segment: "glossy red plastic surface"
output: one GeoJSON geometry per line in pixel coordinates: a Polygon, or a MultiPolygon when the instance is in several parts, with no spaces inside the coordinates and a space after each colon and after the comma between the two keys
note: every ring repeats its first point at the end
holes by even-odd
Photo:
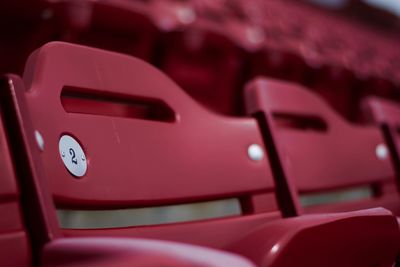
{"type": "MultiPolygon", "coordinates": [[[[142,228],[137,229],[135,236],[150,238],[155,238],[199,244],[212,247],[216,246],[245,256],[260,266],[289,266],[296,263],[300,266],[368,266],[372,262],[382,266],[390,266],[398,250],[400,237],[396,220],[389,211],[382,209],[372,209],[360,211],[343,213],[332,213],[328,215],[305,215],[288,219],[276,220],[269,220],[261,215],[256,223],[249,215],[247,219],[248,224],[246,228],[237,228],[230,233],[224,228],[230,228],[229,221],[234,219],[196,223],[142,228]],[[205,235],[192,235],[199,232],[204,233],[209,232],[218,233],[216,238],[211,240],[205,235]],[[371,229],[375,229],[374,233],[370,233],[371,229]],[[327,258],[332,259],[327,262],[327,258]]],[[[68,230],[64,233],[68,236],[84,235],[89,236],[126,236],[126,232],[121,229],[97,230],[68,230]]]]}
{"type": "Polygon", "coordinates": [[[254,267],[254,265],[247,260],[229,253],[195,246],[170,242],[140,239],[116,238],[106,238],[66,238],[54,241],[44,247],[42,266],[46,267],[67,266],[75,267],[80,266],[113,266],[124,267],[132,266],[155,267],[220,267],[224,266],[241,267],[254,267]],[[71,258],[75,260],[72,263],[71,258]]]}
{"type": "Polygon", "coordinates": [[[397,247],[399,242],[399,232],[395,230],[397,225],[392,219],[391,212],[379,208],[367,210],[340,214],[306,215],[266,224],[254,229],[252,232],[232,246],[232,250],[246,255],[259,266],[328,266],[392,266],[391,258],[398,253],[397,247]],[[259,243],[261,236],[269,238],[259,243]],[[304,257],[310,252],[312,256],[304,257]],[[388,229],[394,230],[388,233],[388,229]],[[371,214],[375,215],[368,218],[371,214]]]}
{"type": "Polygon", "coordinates": [[[0,262],[2,266],[30,266],[31,262],[31,254],[29,241],[21,209],[21,197],[19,187],[17,183],[15,168],[9,144],[8,134],[6,133],[4,123],[4,118],[8,114],[0,107],[0,194],[0,262]]]}
{"type": "Polygon", "coordinates": [[[224,198],[231,196],[241,196],[261,192],[270,192],[274,190],[273,180],[266,158],[256,163],[247,157],[247,149],[250,144],[263,144],[256,120],[247,118],[235,119],[216,115],[200,107],[165,76],[140,60],[117,54],[94,49],[59,43],[51,43],[38,50],[29,60],[24,77],[27,88],[26,97],[35,126],[46,141],[46,149],[41,154],[56,202],[65,206],[81,205],[95,207],[137,205],[159,205],[177,202],[224,198]],[[88,114],[68,113],[63,108],[60,96],[67,86],[74,89],[75,95],[84,94],[94,99],[100,96],[104,98],[122,97],[134,101],[143,99],[148,101],[165,103],[173,112],[174,116],[171,122],[88,114]],[[88,170],[84,177],[77,179],[68,172],[60,159],[58,148],[59,137],[64,134],[70,134],[79,140],[87,154],[88,170]],[[114,187],[109,187],[111,180],[114,187]]]}
{"type": "MultiPolygon", "coordinates": [[[[246,106],[249,114],[258,114],[259,119],[268,125],[265,131],[271,133],[284,174],[284,178],[294,181],[296,188],[300,194],[305,193],[327,192],[331,190],[336,190],[355,187],[363,185],[383,187],[387,184],[394,184],[395,173],[389,156],[385,158],[378,158],[376,151],[378,145],[385,145],[385,138],[378,127],[353,125],[345,121],[326,105],[322,99],[300,86],[286,82],[259,78],[249,84],[246,89],[246,106]]],[[[380,206],[388,200],[395,203],[399,200],[397,195],[385,194],[359,202],[355,202],[351,209],[358,209],[363,207],[380,206]]],[[[343,210],[341,206],[331,205],[324,210],[343,210]]],[[[390,204],[391,209],[397,204],[390,204]]],[[[398,206],[394,211],[399,212],[398,206]]]]}
{"type": "MultiPolygon", "coordinates": [[[[78,246],[72,241],[64,240],[64,236],[106,236],[143,237],[178,241],[235,251],[261,265],[286,266],[279,253],[272,255],[265,251],[266,263],[260,261],[261,250],[254,254],[249,243],[266,248],[275,242],[282,244],[289,255],[294,255],[292,248],[298,248],[301,256],[296,257],[298,265],[309,266],[310,261],[319,265],[327,259],[314,254],[329,257],[343,256],[341,264],[353,263],[361,267],[365,262],[386,266],[393,261],[399,246],[397,242],[399,233],[396,219],[387,211],[380,209],[338,214],[324,215],[291,219],[281,219],[280,210],[274,205],[260,205],[260,199],[268,200],[263,195],[282,194],[276,190],[266,156],[262,161],[254,162],[247,157],[247,146],[255,142],[264,145],[256,120],[252,118],[229,118],[211,113],[198,106],[173,83],[161,73],[139,60],[110,52],[62,43],[51,43],[38,50],[30,59],[27,65],[23,85],[19,77],[9,76],[9,94],[23,139],[23,143],[30,156],[28,167],[35,170],[31,178],[35,186],[31,188],[42,198],[42,206],[33,201],[32,206],[38,205],[42,212],[37,216],[46,216],[48,231],[45,242],[38,249],[45,247],[43,263],[54,264],[80,263],[89,265],[94,262],[80,261],[87,256],[75,252],[78,246]],[[151,226],[108,229],[65,230],[60,234],[54,225],[55,209],[48,197],[51,192],[54,198],[56,207],[86,209],[109,209],[123,207],[138,207],[230,197],[242,198],[247,196],[263,209],[257,210],[248,209],[242,216],[221,219],[151,226]],[[58,151],[58,140],[63,133],[71,134],[80,141],[85,150],[89,164],[87,174],[81,178],[74,178],[64,167],[58,151]],[[142,108],[125,114],[121,109],[120,96],[126,98],[131,104],[140,103],[149,108],[166,106],[173,111],[174,119],[142,115],[142,108]],[[371,237],[371,242],[362,242],[359,230],[378,227],[371,237]],[[40,132],[46,143],[41,153],[33,138],[34,129],[40,132]],[[111,112],[100,111],[103,104],[115,104],[117,108],[111,112]],[[78,109],[80,101],[92,103],[87,110],[78,109]],[[322,238],[320,227],[333,235],[326,239],[322,238]],[[264,234],[250,234],[260,228],[264,234]],[[349,246],[360,239],[358,247],[349,246]],[[364,260],[358,257],[363,254],[367,255],[364,260]],[[319,246],[314,244],[315,240],[320,240],[319,246]],[[73,254],[64,257],[64,252],[73,254]],[[50,183],[50,190],[45,186],[50,183]]],[[[114,259],[123,266],[129,263],[134,241],[128,239],[124,249],[112,248],[118,240],[107,241],[87,239],[87,248],[78,251],[109,251],[111,256],[116,250],[126,252],[127,262],[122,256],[114,259]]],[[[214,257],[213,266],[224,266],[225,262],[214,257]]],[[[144,265],[154,263],[142,258],[144,265]]],[[[94,255],[92,261],[102,260],[94,255]]],[[[179,267],[181,259],[175,259],[179,267]]]]}
{"type": "MultiPolygon", "coordinates": [[[[19,179],[29,200],[24,202],[24,214],[30,230],[30,234],[33,239],[31,243],[34,254],[35,264],[42,266],[161,266],[170,267],[187,266],[224,266],[228,265],[248,267],[253,265],[238,256],[219,251],[181,244],[182,245],[164,242],[129,239],[120,240],[111,238],[104,239],[62,239],[55,217],[55,208],[50,198],[50,191],[47,186],[47,178],[43,171],[39,148],[33,137],[34,133],[26,103],[24,86],[18,77],[10,75],[1,81],[7,81],[8,86],[2,84],[2,95],[6,98],[4,110],[8,113],[7,126],[14,126],[7,129],[7,133],[12,133],[12,144],[13,152],[19,161],[14,163],[18,166],[24,166],[23,178],[19,179]]],[[[24,244],[14,242],[15,236],[10,236],[13,240],[2,239],[7,243],[3,250],[5,258],[0,258],[2,266],[29,266],[20,264],[21,261],[28,260],[22,256],[27,248],[26,239],[24,244]],[[10,262],[10,256],[17,255],[20,262],[10,262]]]]}
{"type": "Polygon", "coordinates": [[[393,101],[386,99],[375,97],[369,97],[363,100],[362,106],[364,113],[364,119],[371,122],[375,123],[381,126],[382,130],[385,135],[387,142],[390,146],[390,148],[394,164],[396,167],[398,183],[398,186],[400,186],[400,137],[399,133],[400,121],[400,105],[393,101]]]}

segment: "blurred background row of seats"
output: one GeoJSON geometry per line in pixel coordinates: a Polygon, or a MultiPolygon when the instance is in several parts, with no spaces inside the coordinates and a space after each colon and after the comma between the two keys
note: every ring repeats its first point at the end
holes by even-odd
{"type": "Polygon", "coordinates": [[[27,1],[3,1],[1,8],[1,60],[0,71],[22,73],[24,63],[28,55],[37,47],[49,41],[58,40],[88,45],[135,56],[144,59],[162,70],[202,104],[218,112],[231,115],[244,115],[244,109],[240,100],[244,83],[257,75],[262,75],[298,82],[319,93],[338,111],[353,122],[361,120],[356,106],[362,97],[369,94],[399,100],[400,74],[398,43],[398,20],[396,15],[384,10],[389,5],[375,1],[309,1],[222,1],[195,0],[191,1],[158,0],[138,1],[57,1],[31,0],[27,1]]]}

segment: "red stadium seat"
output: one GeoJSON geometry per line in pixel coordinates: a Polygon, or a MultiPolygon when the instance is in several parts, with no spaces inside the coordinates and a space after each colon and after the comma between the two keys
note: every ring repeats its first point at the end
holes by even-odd
{"type": "Polygon", "coordinates": [[[4,121],[9,114],[2,109],[0,111],[0,122],[0,195],[0,264],[3,266],[19,266],[24,267],[31,266],[31,258],[30,243],[26,228],[22,210],[22,202],[28,200],[25,195],[22,194],[16,179],[17,175],[23,173],[23,170],[16,169],[13,163],[13,161],[17,159],[13,157],[9,143],[9,137],[5,130],[4,121]]]}
{"type": "MultiPolygon", "coordinates": [[[[0,250],[0,264],[5,267],[20,266],[39,266],[54,267],[59,266],[78,267],[82,266],[111,267],[139,266],[144,267],[218,267],[228,266],[243,267],[255,267],[249,261],[238,256],[224,252],[197,246],[164,241],[139,239],[135,238],[62,238],[53,203],[47,185],[47,181],[41,165],[40,154],[44,146],[43,140],[39,132],[33,130],[24,95],[24,87],[19,77],[11,75],[2,77],[0,81],[0,106],[1,114],[6,114],[0,129],[2,138],[0,142],[3,157],[1,182],[3,186],[1,193],[2,199],[0,211],[3,219],[0,220],[0,250]],[[18,175],[18,185],[22,189],[20,194],[14,177],[18,175]],[[22,209],[18,203],[22,198],[22,209]],[[23,225],[24,221],[27,225],[27,231],[23,225]]],[[[388,218],[383,211],[377,211],[376,215],[388,218]]]]}
{"type": "Polygon", "coordinates": [[[281,179],[292,180],[300,196],[300,200],[305,212],[318,212],[354,210],[371,207],[386,207],[396,214],[400,214],[399,194],[393,189],[396,185],[395,174],[388,148],[383,135],[378,127],[353,125],[345,121],[326,105],[322,99],[300,86],[286,82],[259,78],[247,85],[246,93],[246,104],[248,113],[256,116],[262,126],[268,147],[276,162],[275,171],[281,179]]]}
{"type": "Polygon", "coordinates": [[[400,105],[396,102],[386,99],[370,96],[372,97],[365,98],[362,103],[362,107],[365,120],[380,125],[387,142],[389,146],[396,170],[397,180],[398,185],[397,190],[399,190],[400,182],[400,140],[399,136],[400,118],[400,105]]]}
{"type": "MultiPolygon", "coordinates": [[[[297,215],[296,194],[289,177],[285,182],[273,177],[268,159],[275,164],[263,151],[272,144],[265,144],[257,120],[252,118],[230,118],[212,113],[198,105],[167,77],[141,60],[106,51],[63,43],[50,43],[36,51],[30,58],[26,66],[23,81],[16,76],[5,76],[7,82],[1,90],[9,116],[8,129],[13,129],[12,141],[18,154],[25,155],[26,160],[16,163],[17,167],[26,169],[29,176],[18,178],[31,186],[24,187],[32,196],[31,209],[40,211],[34,216],[27,211],[27,222],[36,221],[36,234],[32,236],[35,251],[42,251],[44,264],[59,266],[71,261],[71,266],[92,266],[96,260],[104,260],[103,266],[112,265],[112,260],[124,267],[142,251],[149,249],[158,255],[160,245],[137,245],[143,242],[135,238],[148,238],[175,241],[235,252],[247,257],[259,266],[285,266],[296,264],[302,266],[391,266],[398,251],[400,239],[397,222],[390,212],[380,209],[322,215],[308,215],[286,219],[282,217],[297,215]],[[180,221],[167,221],[151,224],[135,221],[132,225],[117,225],[107,216],[94,217],[96,225],[82,217],[83,213],[110,212],[130,213],[133,209],[153,208],[219,201],[233,203],[233,212],[220,216],[180,221]],[[100,236],[134,238],[104,240],[94,238],[100,236]]],[[[227,266],[227,261],[205,254],[204,258],[216,258],[212,263],[201,261],[200,266],[227,266]]],[[[174,253],[153,258],[167,262],[174,253]]],[[[175,266],[188,262],[185,257],[179,257],[175,266]]],[[[237,259],[237,266],[250,266],[247,262],[237,259]]],[[[191,258],[189,266],[199,260],[191,258]]],[[[146,267],[147,259],[139,258],[146,267]]]]}

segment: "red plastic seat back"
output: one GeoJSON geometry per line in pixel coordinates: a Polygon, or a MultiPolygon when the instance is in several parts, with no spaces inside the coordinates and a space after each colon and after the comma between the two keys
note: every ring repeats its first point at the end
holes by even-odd
{"type": "MultiPolygon", "coordinates": [[[[0,128],[3,137],[0,141],[1,151],[7,156],[3,160],[1,165],[5,178],[15,178],[10,169],[10,153],[14,162],[11,168],[15,166],[21,189],[21,195],[12,193],[17,190],[15,184],[6,179],[2,182],[4,188],[0,193],[5,201],[11,203],[15,197],[21,198],[23,206],[24,216],[30,236],[29,245],[27,240],[25,231],[18,231],[18,227],[21,227],[21,219],[18,220],[19,208],[15,212],[13,208],[2,207],[1,212],[6,212],[0,222],[1,230],[5,231],[0,236],[0,246],[4,254],[0,254],[0,262],[2,266],[53,266],[175,266],[230,266],[253,267],[254,265],[239,256],[220,251],[183,244],[154,240],[115,238],[62,238],[55,216],[55,209],[51,199],[46,177],[43,171],[40,153],[44,150],[45,144],[40,132],[34,130],[27,107],[24,86],[21,79],[14,75],[5,75],[1,81],[1,95],[0,102],[1,114],[8,114],[3,117],[6,128],[0,128]],[[9,137],[10,149],[4,141],[5,136],[9,137]],[[16,230],[10,233],[6,230],[12,227],[16,230]],[[30,251],[32,251],[32,264],[30,260],[30,251]]],[[[379,212],[374,214],[386,217],[384,213],[379,212]]]]}
{"type": "MultiPolygon", "coordinates": [[[[305,89],[293,84],[274,80],[258,79],[248,85],[246,92],[246,101],[247,109],[250,114],[258,114],[258,118],[266,123],[265,131],[270,131],[285,177],[294,181],[298,190],[301,194],[310,193],[321,193],[336,190],[350,189],[354,187],[376,185],[381,191],[387,184],[392,185],[394,181],[394,171],[391,164],[390,156],[387,152],[385,141],[378,127],[367,127],[356,125],[352,125],[342,119],[333,111],[318,97],[305,89]]],[[[357,206],[358,209],[363,206],[368,207],[375,201],[370,199],[370,204],[365,203],[357,206]]]]}
{"type": "MultiPolygon", "coordinates": [[[[50,43],[37,51],[29,60],[24,77],[27,102],[35,129],[43,136],[45,144],[41,157],[57,207],[64,209],[117,209],[181,204],[234,198],[241,202],[242,214],[270,212],[275,218],[279,213],[275,198],[275,187],[266,154],[258,160],[252,160],[248,154],[249,145],[256,144],[263,150],[263,143],[256,120],[249,118],[230,118],[214,114],[200,107],[165,76],[140,60],[109,52],[62,43],[50,43]],[[87,170],[83,177],[75,177],[64,166],[62,157],[67,156],[59,151],[59,143],[62,135],[69,135],[77,140],[86,154],[87,170]]],[[[204,240],[200,234],[182,235],[187,241],[203,239],[207,244],[214,243],[212,238],[204,240]]],[[[96,230],[96,234],[107,234],[106,230],[96,230]]],[[[219,230],[224,225],[215,223],[219,230]]]]}
{"type": "Polygon", "coordinates": [[[58,43],[52,43],[41,48],[29,61],[24,78],[28,86],[26,95],[35,125],[46,141],[46,148],[43,153],[43,158],[56,200],[70,204],[84,204],[88,206],[111,205],[165,204],[190,199],[210,199],[256,191],[273,189],[273,184],[266,159],[256,163],[252,162],[247,155],[248,145],[254,143],[262,144],[261,136],[256,130],[256,121],[252,119],[232,119],[214,115],[201,108],[182,92],[167,78],[148,65],[129,57],[88,48],[58,43]],[[58,142],[62,134],[69,134],[78,139],[87,154],[88,168],[87,174],[82,178],[73,177],[65,168],[59,155],[58,142]],[[161,110],[170,115],[157,117],[156,112],[161,110]],[[107,108],[114,105],[115,110],[109,110],[104,114],[101,108],[107,108]],[[109,162],[113,157],[118,157],[118,161],[109,162]]]}
{"type": "Polygon", "coordinates": [[[362,107],[364,112],[364,116],[366,120],[372,122],[377,123],[381,125],[388,144],[390,144],[391,153],[396,167],[398,180],[400,176],[400,137],[399,133],[400,121],[400,105],[396,102],[390,100],[377,97],[369,97],[364,99],[362,103],[362,107]]]}
{"type": "MultiPolygon", "coordinates": [[[[30,245],[22,211],[21,200],[22,197],[20,192],[19,185],[16,178],[16,171],[8,134],[5,129],[6,128],[4,120],[9,114],[3,110],[4,102],[1,103],[0,117],[0,189],[0,264],[3,266],[30,266],[31,262],[31,252],[30,245]]],[[[2,84],[7,82],[1,79],[0,84],[1,89],[4,89],[2,84]]]]}

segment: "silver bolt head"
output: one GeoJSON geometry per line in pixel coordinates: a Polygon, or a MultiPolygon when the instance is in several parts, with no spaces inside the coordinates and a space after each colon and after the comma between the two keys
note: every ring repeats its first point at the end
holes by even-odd
{"type": "Polygon", "coordinates": [[[382,160],[386,160],[389,156],[389,151],[386,145],[381,143],[376,146],[375,153],[378,159],[382,160]]]}
{"type": "Polygon", "coordinates": [[[264,157],[264,151],[262,147],[260,145],[256,144],[251,144],[248,148],[248,155],[251,160],[256,161],[261,161],[264,157]]]}

